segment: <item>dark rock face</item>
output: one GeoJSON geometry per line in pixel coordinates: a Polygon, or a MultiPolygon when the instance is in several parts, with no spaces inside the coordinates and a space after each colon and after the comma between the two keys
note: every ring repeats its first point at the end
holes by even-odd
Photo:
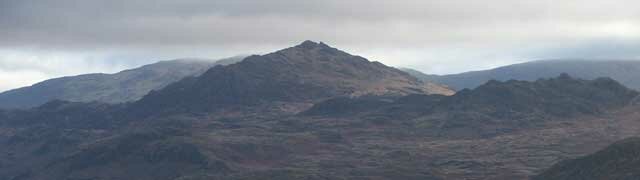
{"type": "Polygon", "coordinates": [[[152,90],[157,90],[163,88],[167,85],[189,76],[197,76],[203,73],[208,69],[216,65],[226,65],[235,63],[241,61],[244,57],[239,56],[216,61],[208,60],[186,59],[163,61],[133,69],[123,71],[113,74],[90,74],[58,78],[47,80],[28,87],[11,90],[0,93],[0,108],[29,108],[38,106],[52,100],[61,100],[77,102],[91,102],[96,101],[106,103],[120,103],[138,100],[152,90]]]}
{"type": "Polygon", "coordinates": [[[601,180],[605,179],[610,180],[625,180],[640,179],[640,149],[640,138],[629,138],[616,143],[600,151],[590,155],[576,159],[563,161],[557,164],[540,174],[531,179],[535,180],[601,180]]]}

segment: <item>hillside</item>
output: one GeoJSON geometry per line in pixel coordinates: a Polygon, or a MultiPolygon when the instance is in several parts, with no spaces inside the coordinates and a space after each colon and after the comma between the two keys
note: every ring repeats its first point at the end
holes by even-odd
{"type": "Polygon", "coordinates": [[[335,114],[351,115],[350,118],[373,118],[380,121],[397,121],[398,117],[412,119],[413,123],[422,124],[424,128],[429,128],[425,132],[449,136],[463,137],[492,136],[522,129],[527,129],[544,123],[547,119],[562,118],[589,115],[601,115],[611,109],[621,108],[627,106],[633,98],[638,97],[638,92],[629,89],[609,78],[600,78],[593,80],[584,80],[572,78],[567,73],[555,78],[541,79],[533,82],[512,80],[504,82],[490,81],[472,90],[463,90],[451,96],[423,96],[417,95],[405,97],[388,104],[388,99],[367,97],[354,99],[346,99],[338,98],[317,104],[304,113],[310,115],[331,116],[335,114]]]}
{"type": "Polygon", "coordinates": [[[435,82],[447,85],[457,90],[467,88],[472,89],[492,79],[497,80],[504,81],[512,79],[532,81],[541,78],[547,78],[554,77],[562,73],[567,73],[573,76],[584,79],[594,79],[600,77],[609,77],[633,89],[640,89],[640,81],[635,77],[640,77],[640,61],[630,60],[546,60],[542,61],[534,61],[525,63],[510,65],[488,70],[467,72],[458,74],[442,75],[427,75],[411,69],[404,70],[424,81],[435,82]]]}
{"type": "Polygon", "coordinates": [[[244,57],[232,57],[214,62],[210,60],[186,59],[163,61],[133,69],[126,70],[113,74],[89,74],[58,78],[47,80],[30,86],[7,91],[0,93],[0,108],[28,108],[38,106],[55,99],[78,102],[89,102],[96,101],[108,103],[120,103],[138,100],[152,90],[160,89],[171,83],[175,82],[189,76],[196,76],[201,74],[211,67],[219,64],[224,65],[231,64],[239,61],[244,57]]]}
{"type": "MultiPolygon", "coordinates": [[[[609,79],[586,81],[564,76],[536,82],[492,82],[479,89],[452,96],[416,94],[404,96],[381,96],[373,95],[330,98],[297,115],[285,113],[253,113],[263,107],[247,106],[236,114],[213,111],[203,114],[173,112],[159,116],[141,117],[131,111],[148,104],[135,103],[123,105],[54,101],[35,109],[0,112],[0,144],[4,147],[0,156],[0,176],[26,180],[55,179],[302,179],[425,179],[429,180],[450,179],[521,179],[542,168],[547,168],[554,159],[567,156],[574,157],[615,139],[613,135],[599,136],[601,129],[587,126],[601,124],[599,117],[611,115],[623,119],[627,118],[608,112],[625,108],[629,97],[638,95],[609,79]],[[504,114],[499,102],[511,102],[522,105],[539,104],[530,108],[535,110],[515,109],[504,114]],[[577,109],[562,109],[576,112],[558,116],[555,109],[561,109],[566,102],[576,106],[598,110],[594,112],[584,112],[577,109]],[[521,98],[521,92],[539,89],[541,93],[533,93],[521,98]],[[471,114],[488,119],[470,119],[460,114],[471,114]],[[528,121],[534,122],[533,126],[521,126],[515,123],[528,121]],[[488,94],[512,94],[512,96],[488,96],[488,94]],[[492,127],[510,130],[497,133],[492,127]],[[472,106],[457,106],[468,101],[472,106]],[[542,92],[555,92],[548,96],[542,92]],[[568,132],[577,136],[564,136],[568,132]],[[602,101],[604,97],[613,101],[602,101]]],[[[612,121],[606,120],[609,124],[606,131],[619,130],[632,126],[613,126],[612,121]]]]}
{"type": "Polygon", "coordinates": [[[567,75],[534,81],[490,81],[473,90],[465,90],[453,95],[432,94],[421,82],[401,71],[342,52],[325,44],[307,41],[299,45],[262,56],[252,56],[239,63],[211,68],[199,77],[186,78],[154,92],[133,103],[116,104],[52,101],[36,108],[17,110],[0,110],[0,177],[13,180],[76,179],[200,180],[209,179],[233,180],[266,179],[397,179],[444,180],[453,179],[488,180],[522,180],[549,167],[559,159],[573,158],[591,153],[617,140],[638,135],[638,107],[632,104],[638,93],[609,78],[582,80],[567,75]]]}
{"type": "Polygon", "coordinates": [[[638,158],[640,155],[640,138],[630,138],[615,143],[602,150],[590,155],[570,160],[562,161],[539,175],[533,178],[533,180],[617,180],[625,180],[640,179],[640,159],[638,158]]]}

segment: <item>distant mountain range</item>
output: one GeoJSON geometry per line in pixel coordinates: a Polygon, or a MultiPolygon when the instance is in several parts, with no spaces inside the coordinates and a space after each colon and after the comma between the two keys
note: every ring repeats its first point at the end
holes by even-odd
{"type": "MultiPolygon", "coordinates": [[[[29,86],[0,93],[0,108],[8,109],[36,107],[54,99],[77,102],[88,102],[95,101],[109,103],[131,102],[139,99],[153,90],[158,90],[185,77],[200,75],[210,68],[216,65],[226,65],[241,61],[246,56],[238,56],[217,61],[197,59],[184,59],[165,61],[128,70],[113,74],[89,74],[51,79],[29,86]]],[[[472,89],[491,80],[497,80],[504,81],[513,79],[518,80],[534,81],[540,78],[548,78],[557,76],[562,73],[567,73],[572,76],[584,79],[594,79],[600,77],[610,77],[633,89],[640,89],[640,80],[634,77],[640,77],[640,61],[622,60],[605,61],[583,60],[545,60],[505,66],[489,70],[468,72],[459,74],[441,75],[428,75],[413,69],[403,68],[400,69],[425,82],[428,89],[437,93],[452,94],[450,89],[461,90],[465,88],[472,89]]]]}
{"type": "Polygon", "coordinates": [[[54,99],[78,102],[89,102],[96,101],[108,103],[120,103],[138,100],[152,90],[157,90],[162,88],[169,84],[177,81],[189,76],[197,76],[203,73],[208,69],[216,65],[226,65],[241,61],[245,57],[241,56],[237,56],[216,61],[212,60],[198,59],[183,59],[163,61],[133,69],[123,71],[113,74],[89,74],[50,79],[30,86],[7,91],[0,93],[0,108],[28,108],[38,106],[54,99]]]}
{"type": "Polygon", "coordinates": [[[600,77],[609,77],[633,89],[640,89],[640,79],[636,78],[640,76],[640,61],[628,60],[544,60],[542,61],[535,61],[518,64],[510,65],[488,70],[467,72],[458,74],[442,75],[428,75],[415,70],[405,68],[404,70],[422,80],[432,82],[444,84],[454,89],[459,90],[466,88],[472,89],[493,79],[503,81],[514,79],[515,80],[523,80],[532,81],[543,78],[555,77],[562,73],[567,73],[578,78],[589,79],[594,79],[600,77]]]}
{"type": "Polygon", "coordinates": [[[339,50],[322,43],[306,41],[301,44],[264,55],[248,57],[238,63],[210,68],[197,77],[187,77],[156,90],[133,102],[112,104],[97,102],[73,102],[54,100],[34,108],[13,110],[0,110],[0,157],[0,179],[22,180],[72,179],[198,180],[303,179],[363,179],[452,180],[459,179],[482,180],[523,180],[542,171],[561,159],[574,158],[592,153],[615,141],[640,134],[637,130],[640,106],[635,105],[640,94],[610,78],[578,79],[567,74],[533,81],[489,81],[473,89],[462,90],[454,94],[438,84],[424,83],[404,72],[339,50]]]}

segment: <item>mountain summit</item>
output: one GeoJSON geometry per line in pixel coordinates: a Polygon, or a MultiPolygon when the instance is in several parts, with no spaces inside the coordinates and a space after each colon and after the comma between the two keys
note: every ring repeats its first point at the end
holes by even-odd
{"type": "Polygon", "coordinates": [[[258,55],[250,56],[241,62],[227,66],[215,66],[198,78],[189,78],[171,85],[162,90],[153,92],[148,95],[139,102],[155,106],[173,107],[183,109],[199,109],[203,110],[230,105],[253,105],[271,102],[314,102],[329,98],[343,96],[382,95],[431,94],[453,94],[453,92],[445,87],[424,83],[404,72],[377,62],[371,62],[362,57],[352,55],[322,43],[305,41],[299,45],[264,55],[258,55]]]}

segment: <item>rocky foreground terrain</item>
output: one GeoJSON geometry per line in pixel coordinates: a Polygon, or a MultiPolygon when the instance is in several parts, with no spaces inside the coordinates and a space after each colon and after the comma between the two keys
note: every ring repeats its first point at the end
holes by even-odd
{"type": "Polygon", "coordinates": [[[575,159],[563,161],[553,166],[539,175],[533,178],[535,180],[603,180],[625,180],[640,179],[640,161],[638,157],[640,154],[640,139],[636,138],[630,138],[619,141],[596,153],[575,159]]]}
{"type": "Polygon", "coordinates": [[[634,102],[640,94],[609,78],[582,80],[566,75],[534,81],[490,81],[474,89],[461,91],[454,94],[445,87],[424,83],[399,70],[346,53],[324,44],[307,41],[297,46],[262,56],[252,56],[239,63],[211,68],[199,77],[187,78],[150,93],[138,101],[124,104],[111,104],[52,101],[36,108],[21,110],[0,110],[0,176],[1,180],[90,179],[113,180],[119,179],[182,180],[215,179],[233,180],[248,179],[432,179],[513,180],[530,178],[559,162],[595,152],[618,140],[640,135],[640,107],[634,102]]]}

